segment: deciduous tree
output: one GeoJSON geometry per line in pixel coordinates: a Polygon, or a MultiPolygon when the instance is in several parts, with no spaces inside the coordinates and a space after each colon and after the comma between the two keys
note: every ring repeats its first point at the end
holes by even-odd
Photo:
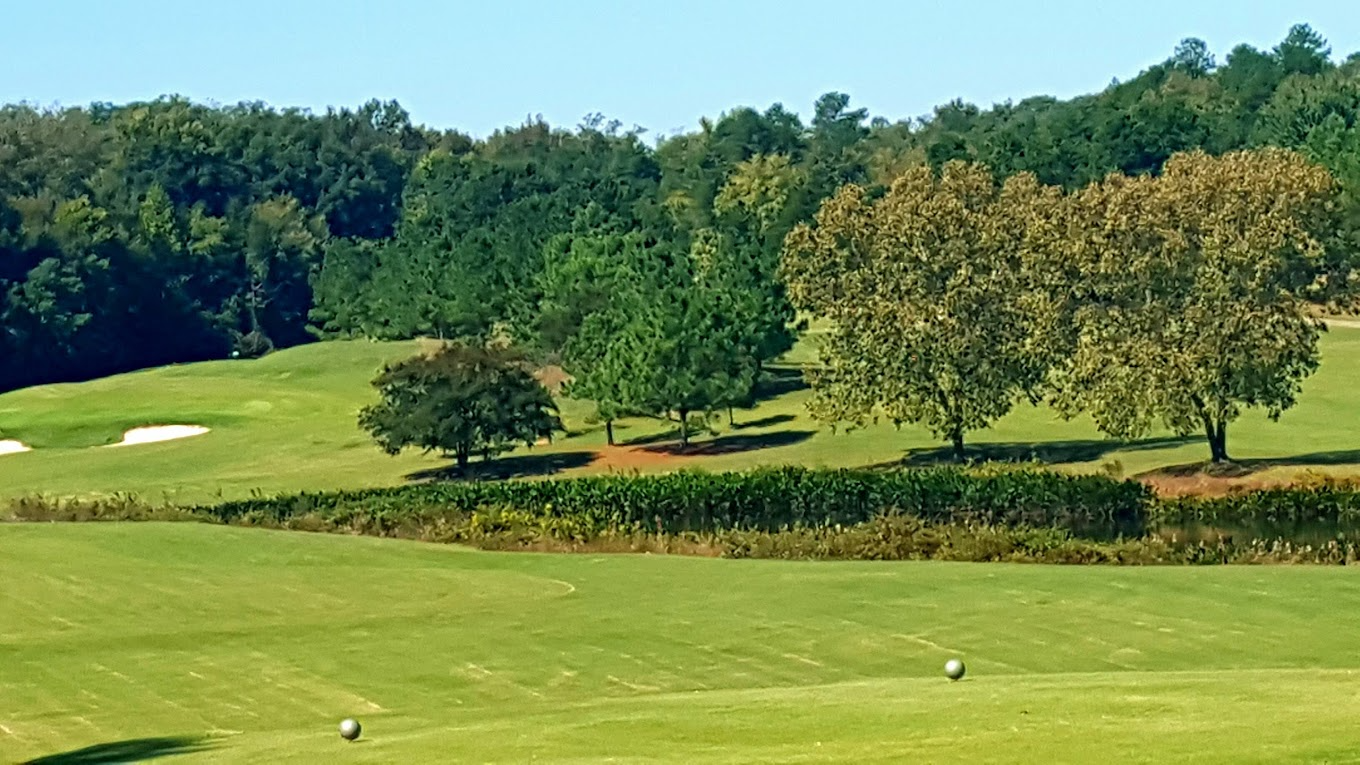
{"type": "Polygon", "coordinates": [[[928,168],[914,168],[895,181],[881,199],[870,200],[860,186],[846,186],[822,206],[812,226],[799,226],[788,237],[784,269],[795,305],[831,321],[833,329],[821,350],[822,368],[809,371],[814,393],[809,409],[823,421],[861,423],[880,414],[895,422],[919,422],[952,445],[955,457],[963,458],[965,434],[993,423],[1043,380],[1050,358],[1037,332],[1043,293],[1034,275],[1036,262],[1048,256],[1041,240],[1030,237],[1031,222],[1058,208],[1059,191],[1039,185],[1031,175],[1017,176],[999,188],[985,166],[953,161],[937,176],[928,168]]]}
{"type": "Polygon", "coordinates": [[[1214,463],[1228,460],[1227,427],[1245,408],[1260,407],[1273,419],[1294,404],[1302,380],[1317,368],[1319,324],[1308,316],[1305,298],[1326,264],[1324,241],[1332,219],[1336,185],[1325,169],[1288,150],[1269,149],[1232,153],[1218,158],[1197,152],[1174,156],[1161,177],[1111,176],[1071,197],[1081,236],[1071,237],[1068,255],[1080,271],[1082,299],[1073,316],[1077,336],[1069,363],[1059,375],[1058,407],[1069,415],[1089,411],[1102,431],[1121,437],[1138,436],[1160,423],[1179,433],[1203,432],[1214,463]]]}
{"type": "Polygon", "coordinates": [[[476,346],[455,341],[430,354],[417,356],[385,367],[372,383],[382,397],[381,402],[362,409],[358,422],[392,456],[411,446],[453,457],[461,470],[466,468],[472,455],[480,454],[487,458],[512,449],[518,443],[529,445],[562,429],[555,403],[545,388],[533,377],[522,355],[504,347],[476,346]]]}

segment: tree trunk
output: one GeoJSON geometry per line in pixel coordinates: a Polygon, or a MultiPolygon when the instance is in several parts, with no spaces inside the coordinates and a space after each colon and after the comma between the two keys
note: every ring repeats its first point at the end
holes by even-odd
{"type": "Polygon", "coordinates": [[[1215,421],[1202,401],[1196,396],[1191,400],[1200,410],[1200,414],[1211,453],[1211,460],[1213,464],[1227,463],[1229,459],[1226,448],[1226,421],[1215,421]]]}
{"type": "Polygon", "coordinates": [[[470,454],[468,448],[464,446],[459,446],[456,451],[456,455],[457,465],[460,473],[465,473],[468,467],[470,454]]]}
{"type": "Polygon", "coordinates": [[[962,430],[956,430],[951,435],[951,440],[953,457],[956,462],[963,462],[965,458],[964,443],[964,434],[962,430]]]}
{"type": "Polygon", "coordinates": [[[1210,424],[1207,429],[1207,435],[1209,443],[1212,462],[1216,464],[1230,462],[1226,447],[1226,423],[1221,422],[1216,425],[1210,424]]]}
{"type": "Polygon", "coordinates": [[[250,329],[252,333],[260,331],[260,325],[258,312],[259,306],[259,292],[263,289],[263,285],[252,281],[247,293],[247,297],[248,317],[250,321],[250,329]]]}
{"type": "Polygon", "coordinates": [[[688,409],[680,409],[678,411],[680,428],[681,446],[687,448],[689,441],[689,436],[687,424],[688,409]]]}
{"type": "Polygon", "coordinates": [[[735,427],[735,423],[734,416],[733,407],[729,405],[727,408],[728,417],[729,419],[729,427],[735,427]]]}
{"type": "Polygon", "coordinates": [[[616,446],[613,425],[613,420],[610,419],[605,421],[607,438],[607,446],[616,446]]]}

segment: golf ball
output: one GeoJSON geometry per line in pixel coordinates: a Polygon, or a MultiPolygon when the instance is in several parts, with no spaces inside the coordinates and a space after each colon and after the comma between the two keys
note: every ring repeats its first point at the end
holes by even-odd
{"type": "Polygon", "coordinates": [[[340,724],[339,729],[341,737],[351,741],[356,739],[360,736],[361,727],[357,720],[351,719],[345,719],[340,724]]]}
{"type": "Polygon", "coordinates": [[[957,680],[963,677],[965,670],[964,663],[958,659],[952,659],[946,662],[944,670],[947,677],[952,680],[957,680]]]}

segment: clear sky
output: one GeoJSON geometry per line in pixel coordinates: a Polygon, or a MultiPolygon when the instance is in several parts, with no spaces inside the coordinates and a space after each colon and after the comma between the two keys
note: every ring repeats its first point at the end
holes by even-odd
{"type": "Polygon", "coordinates": [[[355,106],[373,97],[399,100],[419,123],[482,135],[540,113],[553,124],[574,125],[593,111],[658,134],[693,129],[699,119],[743,104],[763,108],[776,101],[806,116],[816,96],[833,89],[851,94],[852,104],[893,120],[927,114],[933,106],[958,96],[981,105],[1043,93],[1066,97],[1098,90],[1168,57],[1178,40],[1191,35],[1206,40],[1220,61],[1237,42],[1272,48],[1295,22],[1307,22],[1328,39],[1338,59],[1360,49],[1360,0],[1140,0],[1136,2],[973,0],[934,3],[904,0],[633,0],[488,0],[484,2],[422,0],[16,0],[0,11],[0,102],[73,105],[146,99],[172,93],[219,104],[258,99],[276,106],[355,106]]]}

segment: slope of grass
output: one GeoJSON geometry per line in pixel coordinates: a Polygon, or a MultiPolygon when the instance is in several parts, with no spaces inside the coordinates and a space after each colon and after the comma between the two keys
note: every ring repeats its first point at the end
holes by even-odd
{"type": "MultiPolygon", "coordinates": [[[[416,343],[381,344],[358,341],[324,343],[279,352],[259,361],[222,361],[157,369],[80,384],[37,387],[0,396],[0,438],[17,438],[35,446],[33,453],[0,456],[0,497],[37,492],[64,494],[134,492],[153,500],[201,501],[264,492],[335,489],[397,484],[448,466],[441,459],[412,452],[395,459],[383,455],[355,425],[355,414],[374,397],[368,382],[382,362],[414,353],[416,343]],[[139,425],[179,423],[209,425],[213,432],[192,439],[120,449],[95,448],[118,440],[124,430],[139,425]]],[[[500,463],[510,474],[656,470],[695,466],[720,471],[769,464],[850,467],[931,458],[941,444],[922,428],[878,426],[836,435],[809,419],[804,408],[809,392],[799,384],[797,365],[814,362],[817,328],[788,356],[777,391],[752,410],[736,412],[735,428],[721,415],[714,418],[715,435],[703,436],[697,454],[675,457],[664,442],[672,426],[656,420],[624,420],[615,427],[619,439],[635,444],[606,451],[603,427],[590,421],[590,403],[562,400],[563,417],[573,435],[500,463]]],[[[1305,382],[1300,404],[1274,423],[1254,410],[1229,428],[1229,447],[1235,458],[1258,461],[1259,478],[1287,478],[1308,467],[1336,474],[1360,474],[1360,434],[1351,424],[1360,420],[1360,329],[1337,325],[1323,340],[1321,369],[1305,382]]],[[[1208,450],[1198,438],[1174,439],[1164,432],[1135,445],[1106,440],[1087,419],[1064,422],[1046,408],[1022,404],[990,429],[969,435],[981,456],[1042,459],[1063,469],[1087,471],[1113,465],[1128,475],[1205,460],[1208,450]]]]}
{"type": "Polygon", "coordinates": [[[1360,596],[1351,571],[1341,567],[1094,568],[987,564],[795,563],[642,556],[491,554],[408,542],[181,524],[0,525],[0,762],[97,747],[126,751],[188,750],[177,762],[575,762],[728,763],[751,762],[1351,762],[1360,744],[1359,666],[1351,639],[1360,596]],[[957,684],[942,678],[943,661],[957,654],[968,663],[969,675],[957,684]],[[365,724],[360,742],[344,743],[335,727],[347,715],[365,724]]]}
{"type": "Polygon", "coordinates": [[[356,426],[357,411],[373,397],[368,382],[384,362],[416,352],[416,343],[389,344],[349,341],[304,346],[250,361],[218,361],[167,367],[76,384],[35,387],[0,396],[0,437],[18,438],[35,449],[0,464],[0,494],[47,492],[66,494],[129,491],[154,499],[207,500],[217,495],[242,496],[253,490],[359,486],[400,480],[401,474],[441,463],[415,454],[394,459],[383,455],[356,426]],[[210,433],[182,440],[114,449],[97,448],[118,441],[132,426],[190,424],[211,427],[210,433]]]}

